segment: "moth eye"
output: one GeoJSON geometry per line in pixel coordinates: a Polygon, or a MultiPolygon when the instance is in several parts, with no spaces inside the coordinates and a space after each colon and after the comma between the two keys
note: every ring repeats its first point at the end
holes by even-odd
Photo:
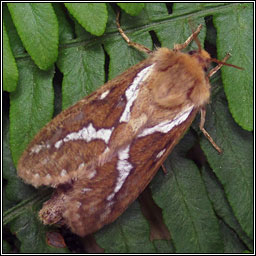
{"type": "Polygon", "coordinates": [[[197,51],[195,50],[191,50],[193,51],[189,51],[188,54],[191,55],[195,54],[197,51]]]}
{"type": "Polygon", "coordinates": [[[208,70],[208,68],[206,67],[204,67],[204,71],[207,72],[208,70]]]}

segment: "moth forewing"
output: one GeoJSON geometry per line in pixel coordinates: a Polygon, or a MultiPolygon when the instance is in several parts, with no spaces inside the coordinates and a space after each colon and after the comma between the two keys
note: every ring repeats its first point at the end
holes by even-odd
{"type": "Polygon", "coordinates": [[[209,64],[209,54],[203,50],[194,51],[189,54],[183,53],[177,49],[173,51],[166,48],[160,48],[154,52],[145,60],[129,69],[71,107],[62,112],[49,123],[39,132],[23,154],[18,164],[18,174],[26,182],[35,186],[46,185],[56,187],[56,191],[52,198],[45,203],[39,214],[44,224],[51,224],[61,221],[68,225],[74,233],[83,236],[96,231],[106,224],[112,222],[138,197],[154,176],[157,170],[191,124],[197,112],[209,101],[210,93],[210,86],[205,70],[209,64]]]}
{"type": "Polygon", "coordinates": [[[95,176],[95,179],[89,182],[81,176],[81,182],[76,182],[73,187],[66,196],[68,197],[67,204],[77,205],[79,209],[70,208],[64,213],[64,217],[68,224],[74,232],[80,235],[84,235],[96,231],[104,225],[113,221],[134,201],[145,188],[151,180],[168,154],[177,142],[176,133],[181,136],[190,125],[197,111],[193,111],[188,117],[185,122],[173,128],[171,132],[161,133],[163,132],[154,132],[151,134],[135,138],[132,142],[125,147],[120,149],[115,157],[112,157],[111,162],[107,162],[101,166],[96,166],[96,171],[100,177],[95,176]],[[115,175],[115,179],[110,178],[109,176],[115,175]],[[86,189],[86,197],[84,192],[86,189]]]}
{"type": "Polygon", "coordinates": [[[19,175],[24,181],[37,187],[43,185],[49,185],[54,187],[77,178],[80,171],[83,172],[84,167],[82,163],[89,162],[93,156],[97,156],[105,150],[108,136],[116,125],[116,119],[120,116],[124,109],[126,104],[126,99],[124,93],[127,88],[132,82],[138,71],[142,69],[147,65],[148,59],[129,69],[121,75],[112,80],[90,95],[81,100],[69,108],[63,111],[44,127],[40,131],[31,142],[20,158],[17,169],[19,175]]]}

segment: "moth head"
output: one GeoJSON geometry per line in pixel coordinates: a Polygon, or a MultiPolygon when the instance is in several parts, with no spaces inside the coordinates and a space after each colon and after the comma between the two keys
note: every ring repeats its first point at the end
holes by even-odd
{"type": "Polygon", "coordinates": [[[210,64],[212,61],[211,62],[211,57],[209,53],[203,49],[200,48],[200,50],[194,50],[189,52],[189,56],[190,55],[197,59],[197,60],[199,64],[206,73],[208,69],[210,64]]]}
{"type": "Polygon", "coordinates": [[[191,52],[191,56],[185,53],[178,51],[172,51],[166,48],[160,48],[154,55],[153,63],[155,63],[155,70],[150,87],[153,87],[152,93],[154,100],[159,106],[166,108],[180,108],[183,106],[188,105],[201,106],[208,102],[210,94],[210,86],[207,78],[204,72],[204,68],[207,69],[210,62],[210,55],[205,51],[198,52],[198,51],[191,52]]]}
{"type": "MultiPolygon", "coordinates": [[[[244,69],[235,65],[229,64],[224,61],[221,61],[217,59],[211,57],[209,53],[203,49],[202,48],[201,44],[198,38],[198,35],[201,29],[202,28],[200,26],[197,28],[200,28],[199,30],[197,29],[197,31],[193,31],[193,28],[192,30],[193,34],[193,39],[197,45],[198,47],[198,49],[193,51],[190,51],[189,54],[196,58],[197,58],[198,61],[200,66],[202,66],[203,69],[206,73],[212,61],[218,64],[219,65],[223,65],[233,67],[239,69],[244,69]]],[[[227,53],[225,61],[231,55],[229,54],[228,54],[227,53]]],[[[190,23],[191,27],[192,28],[192,25],[190,23]]]]}
{"type": "MultiPolygon", "coordinates": [[[[218,63],[216,64],[223,65],[233,67],[239,69],[244,69],[240,67],[232,64],[226,63],[225,61],[221,61],[217,59],[211,57],[209,53],[203,49],[199,48],[199,50],[193,50],[187,53],[190,55],[197,59],[197,60],[199,64],[205,72],[207,72],[211,62],[218,63]]],[[[226,57],[227,58],[231,55],[227,54],[226,57]]]]}

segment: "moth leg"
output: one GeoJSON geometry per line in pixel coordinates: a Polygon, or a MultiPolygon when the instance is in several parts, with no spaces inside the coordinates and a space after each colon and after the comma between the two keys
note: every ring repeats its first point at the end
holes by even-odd
{"type": "Polygon", "coordinates": [[[202,24],[200,24],[197,28],[184,43],[180,44],[176,44],[174,45],[174,49],[172,50],[179,51],[186,48],[196,37],[197,39],[198,33],[199,35],[201,28],[202,30],[202,24]]]}
{"type": "MultiPolygon", "coordinates": [[[[217,66],[209,71],[208,76],[209,78],[215,74],[223,65],[224,64],[218,64],[217,66]]],[[[227,59],[231,56],[230,53],[227,53],[225,57],[223,58],[222,62],[226,62],[227,59]]]]}
{"type": "Polygon", "coordinates": [[[119,10],[116,17],[116,21],[117,27],[121,35],[125,41],[126,41],[128,45],[133,47],[138,50],[144,52],[148,54],[152,53],[152,51],[143,45],[141,44],[135,43],[137,42],[132,42],[124,32],[120,25],[119,18],[120,18],[120,14],[119,10]]]}
{"type": "Polygon", "coordinates": [[[165,174],[167,174],[167,171],[163,163],[162,164],[161,166],[164,173],[165,174]]]}
{"type": "Polygon", "coordinates": [[[218,145],[217,145],[209,134],[204,128],[205,120],[206,112],[205,108],[202,108],[201,111],[201,115],[200,126],[199,126],[201,131],[202,131],[204,135],[210,142],[213,146],[218,152],[220,155],[222,152],[222,151],[218,145]]]}

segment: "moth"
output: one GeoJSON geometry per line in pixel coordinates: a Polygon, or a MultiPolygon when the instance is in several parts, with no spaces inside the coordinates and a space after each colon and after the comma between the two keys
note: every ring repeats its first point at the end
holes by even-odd
{"type": "Polygon", "coordinates": [[[200,43],[197,37],[202,26],[199,26],[183,44],[175,45],[174,49],[160,48],[152,52],[145,47],[130,41],[118,23],[118,28],[123,38],[131,45],[138,49],[148,53],[149,57],[126,71],[74,105],[62,112],[51,121],[36,135],[19,160],[17,168],[18,174],[25,182],[37,187],[44,185],[57,188],[49,201],[44,204],[38,215],[44,224],[62,223],[70,227],[72,231],[81,237],[94,232],[119,217],[147,186],[171,151],[191,124],[197,113],[201,110],[201,119],[200,128],[218,151],[221,151],[204,129],[205,105],[209,102],[210,94],[210,88],[209,77],[219,69],[223,64],[233,66],[225,63],[226,57],[222,62],[211,58],[209,54],[201,48],[200,43]],[[198,45],[198,50],[185,53],[181,51],[194,39],[198,45]],[[218,66],[207,74],[208,67],[212,61],[217,62],[218,66]]]}

